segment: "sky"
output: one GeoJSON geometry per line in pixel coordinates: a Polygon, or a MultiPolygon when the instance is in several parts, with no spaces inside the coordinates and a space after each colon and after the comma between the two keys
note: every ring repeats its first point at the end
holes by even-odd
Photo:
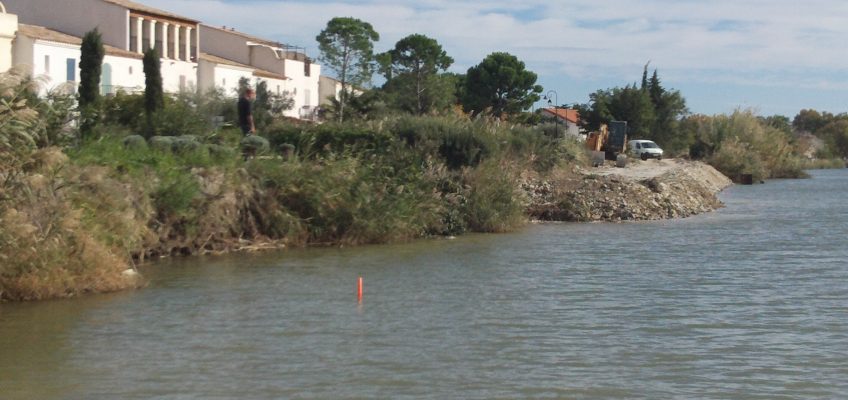
{"type": "Polygon", "coordinates": [[[682,91],[691,113],[718,114],[745,107],[763,115],[781,114],[792,118],[804,107],[836,113],[848,112],[848,1],[840,0],[492,0],[484,1],[450,0],[136,0],[146,4],[218,26],[224,26],[304,48],[313,59],[319,57],[315,36],[336,16],[355,17],[371,23],[382,38],[375,45],[375,52],[386,51],[408,34],[420,33],[438,40],[455,62],[449,71],[462,73],[494,51],[513,53],[540,77],[538,81],[561,104],[585,103],[593,91],[640,82],[643,67],[647,62],[651,71],[656,68],[665,87],[682,91]]]}

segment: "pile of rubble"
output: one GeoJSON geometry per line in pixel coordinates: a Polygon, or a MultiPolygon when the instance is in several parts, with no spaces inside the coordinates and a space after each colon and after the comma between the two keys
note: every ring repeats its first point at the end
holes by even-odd
{"type": "Polygon", "coordinates": [[[711,211],[723,206],[716,194],[731,184],[730,180],[708,165],[698,162],[682,162],[672,168],[663,170],[659,175],[651,177],[593,173],[593,171],[579,171],[566,177],[550,180],[526,180],[521,186],[531,200],[527,210],[532,218],[545,221],[574,221],[578,222],[609,221],[655,220],[686,217],[711,211]]]}

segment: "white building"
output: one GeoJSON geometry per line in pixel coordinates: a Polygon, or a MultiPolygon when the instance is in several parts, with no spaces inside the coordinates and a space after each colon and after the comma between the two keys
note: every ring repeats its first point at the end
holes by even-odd
{"type": "MultiPolygon", "coordinates": [[[[74,89],[79,83],[79,67],[81,38],[50,30],[39,26],[19,24],[12,56],[13,63],[33,75],[47,78],[45,90],[49,90],[69,82],[74,89]]],[[[145,79],[141,55],[104,45],[106,54],[103,62],[101,80],[101,93],[106,94],[114,93],[120,90],[131,92],[143,91],[145,79]]]]}
{"type": "Polygon", "coordinates": [[[312,118],[320,100],[319,89],[320,66],[314,63],[301,49],[254,36],[224,27],[220,28],[202,24],[200,28],[204,43],[203,52],[217,60],[215,69],[207,67],[202,69],[203,73],[199,76],[200,87],[207,88],[212,84],[220,86],[224,79],[212,73],[220,70],[225,65],[255,68],[254,76],[266,81],[269,90],[278,94],[285,92],[293,98],[295,106],[284,115],[295,118],[308,119],[312,118]]]}
{"type": "Polygon", "coordinates": [[[12,54],[12,44],[17,30],[18,20],[16,15],[7,13],[4,4],[0,1],[0,72],[9,70],[12,66],[12,59],[10,55],[12,54]]]}
{"type": "Polygon", "coordinates": [[[235,95],[240,79],[247,78],[254,83],[265,82],[269,90],[278,94],[288,94],[294,101],[294,107],[284,114],[292,118],[312,119],[323,98],[319,82],[321,66],[313,63],[302,49],[228,29],[202,25],[196,20],[127,0],[3,0],[9,13],[0,12],[0,56],[0,71],[6,71],[10,65],[21,66],[34,75],[49,77],[49,88],[68,82],[78,82],[81,37],[96,27],[101,34],[106,51],[103,68],[102,84],[104,93],[113,93],[118,90],[135,91],[144,89],[142,54],[150,48],[158,49],[162,59],[161,69],[164,90],[172,92],[194,88],[203,91],[219,87],[228,95],[235,95]]]}
{"type": "Polygon", "coordinates": [[[578,110],[555,107],[545,108],[541,110],[543,117],[554,119],[557,123],[562,125],[566,134],[571,135],[576,137],[580,137],[580,118],[578,110]]]}
{"type": "Polygon", "coordinates": [[[339,99],[342,88],[342,84],[339,80],[326,76],[321,76],[319,82],[319,98],[321,106],[327,106],[331,104],[331,98],[339,99]]]}
{"type": "MultiPolygon", "coordinates": [[[[66,1],[44,0],[5,0],[8,11],[17,14],[20,22],[43,27],[72,37],[81,38],[87,32],[95,28],[100,31],[105,46],[139,55],[150,48],[159,48],[162,59],[163,89],[173,92],[195,86],[197,73],[196,59],[199,46],[198,21],[126,0],[80,0],[66,1]]],[[[134,87],[134,83],[121,80],[129,71],[132,63],[128,62],[112,71],[122,70],[112,78],[115,87],[134,87]]],[[[71,58],[67,51],[50,54],[57,58],[71,58]]],[[[16,49],[15,53],[25,53],[28,51],[16,49]]],[[[39,74],[38,69],[34,68],[32,73],[39,74]]],[[[69,60],[66,69],[71,70],[69,60]]],[[[137,73],[133,67],[133,74],[137,73]]]]}

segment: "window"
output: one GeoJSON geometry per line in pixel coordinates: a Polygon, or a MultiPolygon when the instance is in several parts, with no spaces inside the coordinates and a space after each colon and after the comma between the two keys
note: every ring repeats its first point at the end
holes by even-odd
{"type": "Polygon", "coordinates": [[[184,90],[186,87],[186,76],[184,75],[180,75],[179,80],[179,86],[180,90],[184,90]]]}
{"type": "Polygon", "coordinates": [[[101,94],[109,94],[113,93],[112,80],[112,69],[111,65],[107,63],[103,63],[101,69],[101,94]]]}
{"type": "Polygon", "coordinates": [[[44,58],[44,66],[45,74],[49,74],[50,72],[50,57],[49,55],[45,55],[44,58]]]}
{"type": "Polygon", "coordinates": [[[133,74],[133,67],[131,66],[130,65],[128,71],[130,76],[131,75],[133,74]]]}
{"type": "Polygon", "coordinates": [[[281,90],[280,85],[276,85],[276,94],[279,95],[281,94],[281,90]]]}
{"type": "Polygon", "coordinates": [[[311,106],[311,90],[306,89],[305,91],[304,89],[304,105],[307,107],[311,106]]]}
{"type": "Polygon", "coordinates": [[[223,78],[222,81],[222,86],[225,87],[226,87],[226,78],[223,78]]]}
{"type": "Polygon", "coordinates": [[[76,80],[76,60],[73,58],[68,58],[66,61],[67,70],[66,75],[67,79],[66,80],[70,82],[75,82],[76,80]]]}
{"type": "Polygon", "coordinates": [[[310,77],[311,75],[311,61],[307,59],[304,64],[304,74],[306,77],[310,77]]]}

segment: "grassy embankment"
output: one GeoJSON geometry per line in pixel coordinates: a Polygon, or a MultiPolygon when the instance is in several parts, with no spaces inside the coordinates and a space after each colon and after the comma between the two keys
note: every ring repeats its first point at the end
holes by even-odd
{"type": "Polygon", "coordinates": [[[484,119],[472,120],[462,117],[400,117],[376,122],[299,126],[283,123],[271,126],[263,132],[270,142],[270,151],[245,161],[239,148],[240,135],[234,129],[208,130],[207,135],[143,140],[125,126],[105,127],[103,136],[74,146],[71,140],[64,149],[40,143],[47,136],[76,135],[64,124],[58,133],[38,124],[50,115],[50,100],[28,102],[19,96],[5,115],[5,126],[14,125],[17,129],[5,131],[4,160],[0,195],[0,299],[25,300],[72,296],[83,293],[117,290],[139,284],[120,273],[140,260],[160,255],[226,251],[263,242],[288,245],[385,243],[435,235],[453,235],[469,231],[501,233],[526,222],[524,197],[517,182],[522,174],[544,174],[561,162],[584,157],[579,143],[548,138],[533,128],[511,126],[484,119]]]}

